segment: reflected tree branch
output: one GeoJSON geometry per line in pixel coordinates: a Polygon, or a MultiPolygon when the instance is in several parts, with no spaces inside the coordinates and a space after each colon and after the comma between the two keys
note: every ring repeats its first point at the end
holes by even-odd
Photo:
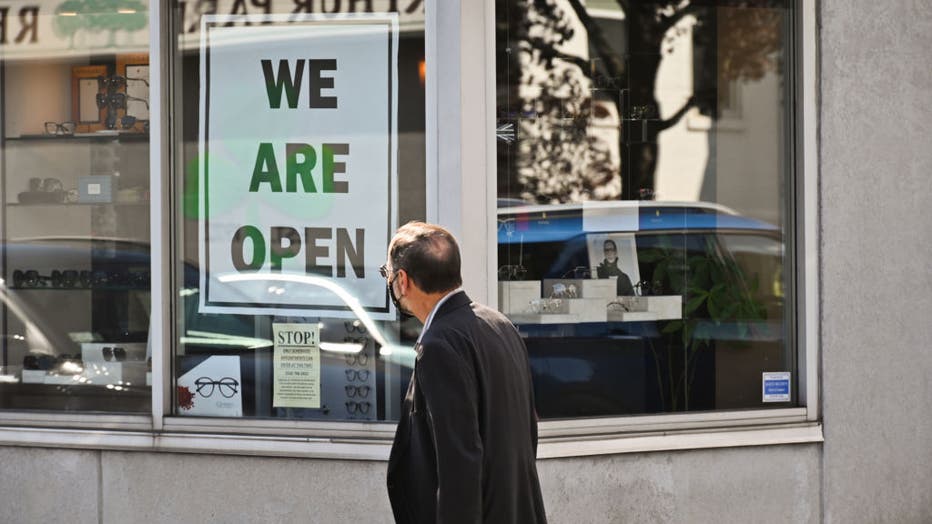
{"type": "Polygon", "coordinates": [[[540,53],[541,58],[546,60],[557,59],[564,61],[577,66],[584,74],[588,75],[589,62],[581,57],[562,53],[550,42],[546,40],[538,38],[528,38],[527,41],[529,45],[540,53]]]}
{"type": "Polygon", "coordinates": [[[700,11],[701,7],[694,4],[690,4],[676,11],[671,15],[662,18],[659,27],[660,33],[665,33],[683,19],[687,16],[692,14],[695,15],[700,11]]]}
{"type": "Polygon", "coordinates": [[[673,115],[669,118],[660,122],[657,127],[657,132],[663,131],[677,124],[690,108],[695,105],[695,96],[691,96],[683,106],[673,115]]]}
{"type": "MultiPolygon", "coordinates": [[[[602,60],[610,77],[617,78],[621,76],[624,67],[615,54],[611,51],[611,47],[599,27],[588,13],[585,8],[579,0],[567,0],[576,15],[586,28],[590,42],[593,44],[599,56],[602,60]]],[[[617,0],[621,6],[624,0],[617,0]]]]}

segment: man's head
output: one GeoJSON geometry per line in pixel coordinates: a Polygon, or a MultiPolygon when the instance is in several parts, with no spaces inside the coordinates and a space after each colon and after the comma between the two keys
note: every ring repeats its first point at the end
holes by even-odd
{"type": "Polygon", "coordinates": [[[604,258],[609,262],[615,262],[618,256],[616,243],[613,240],[609,239],[604,241],[603,248],[604,258]]]}
{"type": "Polygon", "coordinates": [[[440,294],[456,289],[462,285],[460,252],[455,239],[452,234],[440,226],[419,222],[410,222],[398,229],[389,246],[388,260],[385,266],[384,275],[387,279],[390,293],[396,301],[396,308],[407,310],[418,316],[418,307],[421,297],[440,294]],[[411,296],[402,308],[399,304],[404,298],[411,296]]]}

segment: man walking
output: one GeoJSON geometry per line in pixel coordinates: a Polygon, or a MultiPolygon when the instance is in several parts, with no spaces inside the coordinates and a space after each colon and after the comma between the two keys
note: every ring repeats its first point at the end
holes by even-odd
{"type": "Polygon", "coordinates": [[[388,465],[388,492],[395,518],[398,523],[546,523],[536,468],[537,425],[526,349],[514,326],[499,312],[472,302],[461,289],[460,252],[454,237],[442,227],[414,221],[399,228],[389,247],[389,261],[380,269],[396,308],[412,315],[423,323],[423,330],[415,348],[417,355],[388,465]]]}

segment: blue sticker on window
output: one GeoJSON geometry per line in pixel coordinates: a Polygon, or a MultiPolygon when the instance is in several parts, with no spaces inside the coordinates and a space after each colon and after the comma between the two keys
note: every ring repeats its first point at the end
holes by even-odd
{"type": "Polygon", "coordinates": [[[764,372],[762,375],[762,402],[790,402],[791,387],[790,383],[791,377],[791,373],[787,372],[764,372]]]}

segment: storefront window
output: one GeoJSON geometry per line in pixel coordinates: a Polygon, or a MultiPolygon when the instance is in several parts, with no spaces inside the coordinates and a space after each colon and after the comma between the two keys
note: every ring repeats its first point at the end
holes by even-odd
{"type": "Polygon", "coordinates": [[[149,361],[150,268],[149,245],[149,22],[147,1],[97,2],[73,0],[64,2],[15,3],[0,9],[4,37],[0,48],[2,117],[0,151],[0,231],[2,366],[0,370],[0,407],[8,409],[126,412],[150,412],[149,361]]]}
{"type": "Polygon", "coordinates": [[[669,412],[797,406],[797,377],[791,321],[792,285],[785,270],[792,239],[787,220],[792,177],[793,109],[792,4],[777,0],[742,2],[571,0],[499,0],[497,4],[498,254],[499,308],[515,322],[527,342],[541,418],[564,418],[669,412]]]}
{"type": "Polygon", "coordinates": [[[320,3],[268,2],[255,9],[236,2],[174,3],[173,75],[175,234],[174,311],[173,411],[175,415],[365,421],[396,420],[414,359],[412,347],[420,326],[413,319],[399,321],[378,268],[386,261],[387,243],[398,224],[425,217],[424,72],[424,19],[422,2],[375,1],[320,3]]]}

